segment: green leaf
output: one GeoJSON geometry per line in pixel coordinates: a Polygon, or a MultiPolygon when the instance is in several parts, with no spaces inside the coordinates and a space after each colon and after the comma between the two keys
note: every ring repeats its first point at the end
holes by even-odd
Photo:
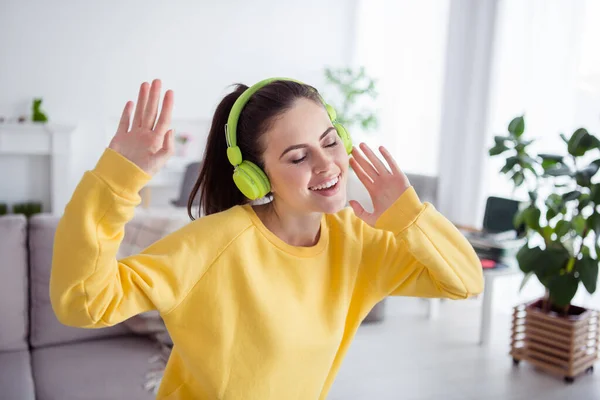
{"type": "Polygon", "coordinates": [[[540,154],[538,155],[542,160],[542,167],[545,171],[554,166],[563,162],[563,156],[558,155],[546,154],[540,154]]]}
{"type": "Polygon", "coordinates": [[[585,257],[590,257],[591,251],[589,247],[585,245],[583,245],[581,250],[581,254],[585,257]]]}
{"type": "Polygon", "coordinates": [[[591,186],[591,179],[598,171],[599,167],[596,163],[591,163],[591,164],[579,171],[577,171],[575,175],[576,181],[580,186],[588,187],[591,186]]]}
{"type": "Polygon", "coordinates": [[[516,228],[514,229],[520,230],[520,229],[524,223],[524,219],[525,211],[528,209],[522,209],[524,210],[519,210],[515,215],[513,219],[513,226],[516,228]]]}
{"type": "Polygon", "coordinates": [[[588,292],[588,293],[593,294],[596,290],[598,278],[598,274],[599,270],[598,261],[590,257],[584,257],[581,259],[576,261],[575,266],[576,270],[579,272],[580,279],[588,292]]]}
{"type": "Polygon", "coordinates": [[[536,202],[538,197],[538,193],[534,191],[529,191],[528,194],[531,202],[534,203],[536,202]]]}
{"type": "Polygon", "coordinates": [[[556,155],[543,153],[538,155],[544,161],[552,161],[557,163],[562,162],[564,157],[561,155],[556,155]]]}
{"type": "Polygon", "coordinates": [[[600,185],[598,184],[594,184],[591,188],[591,201],[597,205],[600,205],[600,185]]]}
{"type": "Polygon", "coordinates": [[[584,217],[580,214],[579,214],[572,219],[572,225],[578,235],[582,235],[585,229],[586,221],[584,217]]]}
{"type": "Polygon", "coordinates": [[[573,174],[570,168],[567,166],[560,164],[555,165],[549,168],[545,171],[545,175],[550,176],[558,177],[561,176],[570,176],[573,174]]]}
{"type": "Polygon", "coordinates": [[[563,237],[565,235],[570,232],[571,226],[571,225],[569,221],[561,220],[559,221],[558,221],[555,228],[555,232],[559,238],[563,237]]]}
{"type": "Polygon", "coordinates": [[[534,230],[540,230],[540,223],[541,211],[533,205],[526,209],[523,217],[526,225],[530,228],[534,230]]]}
{"type": "Polygon", "coordinates": [[[550,298],[552,303],[559,307],[565,307],[570,304],[577,291],[579,283],[578,279],[572,274],[565,274],[563,275],[559,274],[553,276],[549,279],[547,287],[549,291],[550,298]]]}
{"type": "Polygon", "coordinates": [[[519,137],[523,134],[525,126],[524,119],[523,115],[515,118],[509,123],[508,127],[508,131],[514,136],[518,138],[519,137]]]}
{"type": "Polygon", "coordinates": [[[501,144],[506,144],[506,142],[508,142],[510,143],[514,141],[514,139],[508,136],[494,136],[494,140],[496,145],[501,144]]]}
{"type": "Polygon", "coordinates": [[[598,139],[588,133],[588,131],[584,128],[578,128],[573,134],[569,140],[568,145],[568,151],[570,155],[577,156],[582,156],[588,151],[598,146],[598,139]]]}
{"type": "Polygon", "coordinates": [[[540,228],[540,234],[542,235],[546,242],[548,242],[552,240],[552,235],[554,232],[554,230],[549,226],[545,226],[540,228]]]}
{"type": "Polygon", "coordinates": [[[538,246],[530,249],[527,244],[521,248],[517,254],[517,259],[520,268],[524,273],[535,272],[542,285],[549,277],[559,273],[560,269],[563,268],[570,257],[567,249],[562,246],[556,247],[550,247],[543,250],[538,246]]]}
{"type": "Polygon", "coordinates": [[[600,168],[600,163],[597,162],[600,160],[596,160],[588,165],[588,166],[581,170],[581,172],[585,173],[587,176],[592,177],[597,173],[600,168]]]}
{"type": "Polygon", "coordinates": [[[511,178],[513,180],[515,187],[519,187],[520,186],[524,183],[524,179],[525,179],[523,171],[516,171],[511,178]]]}
{"type": "Polygon", "coordinates": [[[539,247],[529,248],[527,244],[518,251],[517,256],[517,260],[519,264],[520,269],[526,274],[535,271],[540,265],[541,260],[543,256],[543,250],[539,247]]]}
{"type": "Polygon", "coordinates": [[[514,168],[517,164],[519,160],[518,157],[514,156],[512,156],[507,158],[505,166],[502,168],[500,172],[503,173],[507,173],[514,168]]]}
{"type": "Polygon", "coordinates": [[[590,228],[594,231],[597,237],[600,236],[600,215],[596,212],[594,212],[588,219],[588,223],[590,228]]]}
{"type": "Polygon", "coordinates": [[[579,200],[578,206],[577,207],[580,213],[591,203],[591,198],[590,194],[584,193],[582,194],[581,194],[578,200],[579,200]]]}
{"type": "Polygon", "coordinates": [[[556,217],[558,215],[556,211],[554,209],[550,208],[549,208],[546,213],[546,220],[549,221],[556,217]]]}
{"type": "Polygon", "coordinates": [[[577,190],[574,190],[563,195],[562,198],[564,202],[570,201],[573,200],[578,199],[581,194],[581,192],[577,190]]]}
{"type": "Polygon", "coordinates": [[[489,155],[492,156],[498,155],[503,153],[504,151],[509,150],[509,148],[503,144],[499,144],[497,145],[496,145],[489,150],[489,155]]]}
{"type": "Polygon", "coordinates": [[[531,277],[535,275],[533,271],[529,271],[531,272],[526,273],[521,283],[518,291],[521,292],[526,284],[529,280],[531,277]]]}
{"type": "Polygon", "coordinates": [[[565,205],[562,196],[556,193],[551,193],[548,197],[545,202],[546,206],[554,210],[558,213],[562,212],[563,214],[566,210],[565,205]]]}

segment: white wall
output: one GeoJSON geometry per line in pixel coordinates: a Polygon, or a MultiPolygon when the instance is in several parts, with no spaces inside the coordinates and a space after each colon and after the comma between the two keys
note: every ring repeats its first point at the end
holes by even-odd
{"type": "Polygon", "coordinates": [[[209,1],[66,1],[3,1],[0,6],[0,36],[2,43],[0,70],[0,116],[12,118],[29,113],[32,97],[44,97],[43,107],[52,121],[77,125],[74,142],[73,188],[85,170],[93,167],[107,143],[126,100],[135,100],[140,82],[158,77],[163,80],[163,86],[175,90],[174,119],[209,119],[217,103],[228,90],[228,85],[237,82],[249,84],[269,76],[292,76],[320,87],[324,82],[322,70],[325,65],[344,66],[352,60],[354,37],[355,0],[304,0],[284,1],[269,0],[241,1],[231,0],[209,1]]]}

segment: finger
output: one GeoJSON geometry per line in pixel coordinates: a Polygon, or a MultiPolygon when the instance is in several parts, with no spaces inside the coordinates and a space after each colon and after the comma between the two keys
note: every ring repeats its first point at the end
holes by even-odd
{"type": "Polygon", "coordinates": [[[125,134],[129,131],[131,116],[133,106],[133,102],[129,101],[128,101],[125,106],[117,129],[117,135],[125,134]]]}
{"type": "Polygon", "coordinates": [[[163,155],[171,155],[174,153],[175,147],[174,131],[173,130],[169,130],[165,135],[162,148],[159,150],[157,154],[162,156],[163,155]]]}
{"type": "Polygon", "coordinates": [[[383,146],[382,145],[379,149],[379,150],[383,156],[390,167],[392,174],[399,175],[403,175],[403,173],[392,156],[387,149],[383,146]]]}
{"type": "Polygon", "coordinates": [[[369,215],[369,214],[362,206],[362,205],[355,200],[350,200],[349,203],[353,210],[356,216],[362,219],[363,219],[369,215]]]}
{"type": "Polygon", "coordinates": [[[365,172],[374,179],[379,175],[379,174],[372,164],[361,154],[359,150],[354,147],[353,148],[352,155],[353,157],[358,163],[364,171],[365,172]]]}
{"type": "Polygon", "coordinates": [[[370,193],[373,187],[374,183],[368,175],[362,168],[354,158],[350,158],[350,163],[353,170],[361,182],[367,189],[370,193]]]}
{"type": "Polygon", "coordinates": [[[137,101],[136,106],[132,127],[142,127],[142,119],[148,96],[149,86],[148,82],[143,82],[140,88],[137,101]]]}
{"type": "Polygon", "coordinates": [[[158,106],[160,97],[161,87],[161,82],[159,79],[155,79],[152,83],[150,90],[148,101],[145,108],[142,122],[142,126],[151,130],[153,129],[156,121],[156,117],[158,112],[158,106]]]}
{"type": "Polygon", "coordinates": [[[380,174],[387,173],[389,174],[390,172],[380,159],[365,143],[361,143],[360,148],[361,146],[361,149],[365,154],[369,160],[380,174]]]}
{"type": "Polygon", "coordinates": [[[156,132],[164,132],[170,127],[171,123],[171,118],[174,100],[174,94],[172,90],[168,90],[165,94],[162,106],[160,115],[157,123],[155,129],[156,132]]]}

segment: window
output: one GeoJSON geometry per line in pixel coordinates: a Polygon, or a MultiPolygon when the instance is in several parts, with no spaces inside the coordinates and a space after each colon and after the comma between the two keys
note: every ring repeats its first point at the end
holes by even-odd
{"type": "MultiPolygon", "coordinates": [[[[525,115],[527,138],[537,138],[533,152],[559,153],[564,150],[558,133],[570,134],[576,129],[583,126],[592,132],[600,135],[600,26],[597,22],[600,18],[600,3],[594,0],[573,1],[567,0],[501,0],[499,4],[490,107],[490,144],[495,134],[506,134],[508,124],[513,117],[521,114],[525,115]]],[[[488,195],[511,196],[512,187],[506,176],[498,173],[503,164],[500,158],[491,158],[488,163],[486,184],[488,195]]],[[[527,193],[517,192],[516,197],[525,197],[527,193]]]]}
{"type": "MultiPolygon", "coordinates": [[[[369,0],[359,2],[357,12],[358,33],[356,43],[356,64],[365,66],[369,73],[379,79],[378,89],[380,93],[378,106],[381,110],[380,127],[377,132],[377,141],[389,148],[403,171],[437,176],[438,164],[438,145],[446,47],[448,15],[450,0],[399,1],[395,0],[369,0]]],[[[357,141],[362,140],[363,135],[352,132],[357,141]]]]}

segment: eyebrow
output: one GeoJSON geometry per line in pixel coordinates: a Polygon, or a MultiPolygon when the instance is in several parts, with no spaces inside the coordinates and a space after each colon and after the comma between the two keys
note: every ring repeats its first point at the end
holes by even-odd
{"type": "MultiPolygon", "coordinates": [[[[294,145],[290,146],[283,151],[279,158],[280,159],[288,152],[296,149],[308,147],[307,146],[306,144],[297,144],[299,145],[294,145]]],[[[335,130],[336,129],[332,126],[331,126],[320,136],[319,140],[321,140],[326,136],[333,130],[335,130]]]]}

